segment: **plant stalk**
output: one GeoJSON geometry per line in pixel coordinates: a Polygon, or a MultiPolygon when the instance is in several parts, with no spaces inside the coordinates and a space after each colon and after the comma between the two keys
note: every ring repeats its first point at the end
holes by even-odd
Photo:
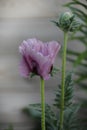
{"type": "Polygon", "coordinates": [[[41,126],[42,130],[45,130],[45,98],[44,87],[45,85],[44,84],[44,80],[41,76],[41,109],[42,109],[41,113],[42,111],[41,116],[41,126]]]}
{"type": "Polygon", "coordinates": [[[66,65],[66,56],[67,44],[68,36],[67,32],[64,32],[64,44],[63,49],[62,62],[62,75],[61,88],[62,86],[61,91],[62,89],[61,94],[61,102],[60,115],[60,119],[59,130],[62,130],[63,128],[64,112],[64,95],[65,91],[64,93],[65,89],[64,86],[65,88],[65,79],[66,65]]]}

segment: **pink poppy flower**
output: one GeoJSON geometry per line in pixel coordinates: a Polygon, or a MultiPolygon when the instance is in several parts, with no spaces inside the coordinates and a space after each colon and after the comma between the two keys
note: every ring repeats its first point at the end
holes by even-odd
{"type": "Polygon", "coordinates": [[[41,76],[44,80],[48,80],[50,76],[50,74],[52,70],[54,61],[57,54],[60,49],[60,44],[58,42],[54,41],[52,41],[44,43],[42,41],[35,39],[28,39],[27,41],[23,41],[21,45],[19,46],[19,50],[22,55],[22,59],[20,65],[20,72],[22,76],[27,77],[28,77],[30,73],[35,73],[37,75],[41,76]]]}

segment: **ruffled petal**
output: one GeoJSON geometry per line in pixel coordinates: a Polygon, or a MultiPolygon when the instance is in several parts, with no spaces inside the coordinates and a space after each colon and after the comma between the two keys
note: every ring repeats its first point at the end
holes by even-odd
{"type": "Polygon", "coordinates": [[[19,47],[19,52],[23,55],[27,54],[26,53],[27,42],[24,40],[19,47]]]}
{"type": "MultiPolygon", "coordinates": [[[[43,56],[42,53],[38,52],[39,53],[35,53],[35,51],[30,49],[29,54],[29,55],[34,62],[36,63],[37,73],[45,79],[49,79],[46,77],[50,77],[49,76],[50,69],[52,65],[50,58],[47,56],[43,56]]],[[[27,60],[29,61],[28,58],[27,60]]],[[[32,66],[33,66],[33,65],[32,64],[32,66]]]]}
{"type": "Polygon", "coordinates": [[[28,77],[30,72],[31,72],[29,69],[29,67],[27,63],[25,58],[23,56],[22,59],[20,63],[20,66],[19,67],[21,76],[28,77]]]}
{"type": "Polygon", "coordinates": [[[50,74],[52,65],[50,60],[49,59],[42,65],[41,70],[41,72],[40,72],[42,76],[44,79],[44,80],[48,80],[50,78],[50,74]]]}
{"type": "Polygon", "coordinates": [[[27,42],[28,45],[27,46],[36,52],[40,52],[42,49],[44,45],[43,45],[42,41],[38,40],[34,38],[32,39],[28,39],[27,42]]]}
{"type": "Polygon", "coordinates": [[[55,59],[55,58],[57,54],[60,49],[60,47],[61,47],[59,43],[55,41],[53,41],[46,43],[46,44],[48,52],[48,56],[49,54],[52,61],[53,64],[55,59]]]}

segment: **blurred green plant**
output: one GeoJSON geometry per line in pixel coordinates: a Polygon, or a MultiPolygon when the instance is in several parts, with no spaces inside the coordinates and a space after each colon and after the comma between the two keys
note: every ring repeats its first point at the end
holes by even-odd
{"type": "Polygon", "coordinates": [[[14,125],[10,124],[7,129],[4,130],[14,130],[13,127],[13,126],[14,125]]]}
{"type": "Polygon", "coordinates": [[[82,22],[82,26],[80,27],[79,32],[76,37],[75,35],[71,36],[70,40],[74,40],[77,41],[75,40],[79,41],[79,44],[82,44],[84,46],[84,50],[81,52],[74,51],[73,49],[69,50],[71,49],[68,49],[68,56],[72,56],[67,58],[69,59],[68,60],[73,63],[74,67],[76,67],[76,69],[75,74],[79,77],[76,79],[76,83],[78,83],[79,87],[80,85],[82,89],[86,89],[87,91],[87,81],[86,83],[87,79],[87,0],[72,0],[72,1],[64,5],[67,7],[75,14],[80,18],[82,22]]]}
{"type": "MultiPolygon", "coordinates": [[[[81,52],[74,51],[73,49],[69,50],[71,49],[68,49],[68,57],[69,55],[68,60],[73,63],[74,63],[73,65],[75,69],[75,74],[77,75],[77,79],[75,80],[78,85],[78,87],[79,85],[81,90],[85,90],[86,93],[87,91],[87,0],[72,0],[72,1],[64,5],[66,7],[67,7],[75,14],[80,18],[82,22],[82,26],[80,27],[79,32],[77,35],[78,36],[71,36],[70,40],[80,41],[79,42],[80,45],[81,43],[83,47],[84,45],[84,50],[81,52]]],[[[87,106],[87,98],[85,99],[79,99],[82,100],[82,112],[83,114],[85,110],[85,114],[83,115],[87,115],[87,110],[86,112],[87,106]]],[[[83,124],[86,125],[86,129],[87,127],[87,117],[83,116],[83,124]]]]}
{"type": "MultiPolygon", "coordinates": [[[[68,72],[66,76],[65,83],[65,91],[64,96],[65,94],[64,99],[65,103],[64,104],[64,126],[63,130],[83,130],[79,125],[79,119],[77,117],[77,113],[79,109],[80,105],[78,105],[74,103],[73,102],[73,86],[72,73],[70,72],[68,72]]],[[[51,106],[47,104],[45,106],[46,112],[45,110],[46,126],[46,130],[59,130],[59,113],[61,97],[61,85],[59,85],[57,90],[56,93],[56,94],[53,105],[51,106]],[[56,113],[54,112],[52,108],[56,107],[54,108],[56,108],[56,113]]],[[[36,119],[40,122],[41,118],[41,104],[31,104],[29,105],[23,109],[23,112],[30,117],[30,116],[36,119]]],[[[39,123],[38,127],[34,129],[37,130],[35,129],[41,130],[40,123],[39,123]]]]}

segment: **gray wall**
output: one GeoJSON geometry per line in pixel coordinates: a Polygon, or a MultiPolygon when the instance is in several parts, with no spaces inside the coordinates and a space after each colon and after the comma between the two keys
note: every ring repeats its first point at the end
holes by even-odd
{"type": "Polygon", "coordinates": [[[0,0],[0,17],[45,17],[54,16],[58,15],[58,13],[64,8],[60,6],[63,6],[61,5],[68,1],[70,0],[0,0]]]}

